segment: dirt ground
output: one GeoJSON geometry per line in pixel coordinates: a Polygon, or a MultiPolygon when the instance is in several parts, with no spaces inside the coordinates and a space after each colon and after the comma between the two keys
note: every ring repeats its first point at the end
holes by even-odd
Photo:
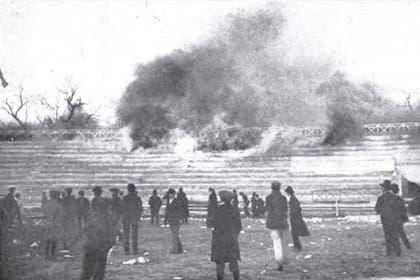
{"type": "MultiPolygon", "coordinates": [[[[393,257],[386,257],[382,227],[376,216],[363,216],[359,217],[333,218],[316,218],[306,219],[312,236],[302,239],[304,248],[302,252],[296,253],[288,246],[288,261],[283,272],[270,271],[275,268],[270,237],[263,220],[243,219],[244,228],[239,240],[242,260],[240,264],[241,279],[273,280],[278,279],[355,279],[377,277],[416,276],[420,275],[420,248],[419,219],[412,217],[405,228],[414,249],[410,250],[403,248],[403,256],[399,258],[393,257]]],[[[186,252],[181,255],[169,255],[170,233],[168,228],[151,227],[147,220],[143,222],[139,233],[140,255],[150,259],[149,263],[129,265],[121,263],[135,257],[124,255],[121,243],[114,246],[107,265],[106,279],[124,280],[135,279],[165,280],[176,279],[190,280],[197,279],[215,279],[215,266],[210,260],[211,230],[204,228],[204,220],[194,220],[181,228],[181,238],[186,252]]],[[[24,280],[35,280],[78,279],[80,274],[81,256],[81,243],[72,249],[76,252],[74,260],[45,261],[42,256],[24,256],[14,260],[15,279],[24,280]]],[[[230,273],[226,267],[226,278],[230,279],[230,273]]],[[[291,238],[287,236],[290,247],[291,238]]]]}

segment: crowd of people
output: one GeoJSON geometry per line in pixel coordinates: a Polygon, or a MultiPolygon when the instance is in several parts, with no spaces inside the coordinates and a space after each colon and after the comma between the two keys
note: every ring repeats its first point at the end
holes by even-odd
{"type": "MultiPolygon", "coordinates": [[[[125,254],[138,254],[138,239],[139,223],[144,212],[142,200],[138,193],[135,185],[130,183],[125,194],[117,188],[110,188],[111,197],[103,196],[103,190],[99,185],[92,189],[93,196],[91,200],[85,197],[84,190],[79,190],[77,198],[72,194],[73,190],[67,187],[62,193],[56,190],[49,191],[49,197],[44,193],[42,197],[42,208],[45,214],[45,258],[54,261],[57,257],[56,251],[59,246],[68,251],[84,235],[83,257],[81,279],[103,279],[109,250],[117,241],[122,240],[125,254]]],[[[310,236],[302,215],[302,209],[292,187],[288,186],[282,194],[280,182],[274,180],[271,184],[271,193],[263,200],[254,192],[250,201],[244,192],[240,192],[244,216],[250,218],[266,218],[266,225],[273,243],[274,258],[277,263],[275,270],[282,271],[285,260],[285,235],[290,231],[295,251],[303,250],[300,237],[310,236]],[[251,204],[252,216],[249,210],[249,204],[251,204]]],[[[216,265],[217,280],[224,279],[224,266],[227,262],[235,280],[240,278],[239,273],[240,249],[238,239],[242,226],[237,190],[229,191],[223,190],[218,193],[210,187],[207,207],[206,226],[212,230],[211,259],[216,265]]],[[[404,223],[408,221],[408,216],[404,201],[399,195],[399,186],[386,179],[381,185],[383,192],[377,201],[375,208],[383,225],[387,256],[401,256],[400,238],[407,248],[412,249],[404,230],[404,223]]],[[[161,198],[155,188],[148,201],[150,212],[150,219],[153,226],[160,226],[160,210],[165,204],[164,224],[169,226],[172,238],[171,254],[180,254],[184,252],[180,236],[180,225],[188,223],[189,211],[189,200],[182,188],[177,191],[171,188],[161,198]]],[[[8,193],[0,202],[0,216],[3,225],[13,227],[15,223],[19,226],[22,222],[19,203],[15,188],[10,188],[8,193]]],[[[409,207],[420,213],[420,200],[415,198],[409,207]]],[[[0,231],[0,237],[5,234],[4,227],[0,231]]],[[[0,242],[0,247],[5,245],[0,242]]]]}

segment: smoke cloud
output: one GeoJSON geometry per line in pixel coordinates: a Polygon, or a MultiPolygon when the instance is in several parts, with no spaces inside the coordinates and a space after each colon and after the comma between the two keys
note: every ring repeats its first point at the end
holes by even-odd
{"type": "Polygon", "coordinates": [[[122,127],[130,125],[131,129],[130,137],[139,145],[147,148],[155,145],[167,137],[170,129],[179,128],[196,137],[219,116],[223,116],[223,121],[227,126],[252,127],[268,127],[272,125],[306,125],[325,120],[325,105],[314,91],[320,80],[325,79],[329,66],[324,63],[317,63],[292,59],[283,35],[286,22],[280,8],[271,7],[255,11],[239,11],[228,16],[214,32],[214,36],[199,44],[186,49],[177,50],[165,56],[160,57],[148,64],[138,66],[135,80],[129,85],[118,106],[117,115],[122,127]]]}

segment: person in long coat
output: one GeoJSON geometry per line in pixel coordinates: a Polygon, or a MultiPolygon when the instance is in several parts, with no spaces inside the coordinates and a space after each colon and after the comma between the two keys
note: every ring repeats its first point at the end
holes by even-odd
{"type": "Polygon", "coordinates": [[[302,216],[302,211],[300,203],[294,194],[294,189],[290,186],[288,186],[285,191],[289,198],[290,220],[291,230],[291,234],[293,241],[294,247],[297,251],[301,251],[302,247],[301,243],[299,239],[300,235],[302,237],[309,236],[309,232],[305,223],[302,216]]]}
{"type": "Polygon", "coordinates": [[[152,193],[152,195],[149,199],[149,203],[151,216],[151,224],[159,226],[160,220],[159,214],[161,206],[162,206],[162,199],[159,197],[156,189],[154,189],[152,193]]]}
{"type": "Polygon", "coordinates": [[[61,231],[62,208],[58,200],[59,198],[59,191],[51,190],[49,194],[50,198],[46,203],[44,208],[45,214],[46,220],[45,218],[46,234],[46,249],[45,247],[46,260],[56,260],[56,250],[59,237],[60,237],[61,231]]]}
{"type": "Polygon", "coordinates": [[[136,188],[134,184],[131,183],[127,185],[128,194],[125,195],[122,200],[122,217],[124,241],[124,248],[125,254],[130,254],[130,234],[131,236],[131,246],[133,255],[138,253],[138,235],[139,223],[141,216],[143,212],[143,206],[141,197],[137,193],[136,188]]]}
{"type": "Polygon", "coordinates": [[[280,191],[281,183],[277,181],[273,181],[271,185],[272,193],[266,197],[266,204],[267,215],[266,226],[270,231],[270,235],[273,241],[274,257],[278,264],[278,270],[281,271],[283,270],[283,265],[285,258],[285,234],[288,229],[288,208],[287,201],[286,197],[282,195],[280,191]]]}
{"type": "Polygon", "coordinates": [[[75,241],[77,233],[76,228],[77,230],[77,202],[76,198],[72,194],[73,189],[69,187],[64,190],[66,194],[60,201],[62,208],[63,213],[62,217],[63,243],[63,249],[68,250],[71,244],[75,241]]]}
{"type": "Polygon", "coordinates": [[[207,211],[206,224],[207,228],[211,228],[212,227],[211,223],[212,217],[214,214],[217,208],[217,196],[214,189],[213,188],[209,188],[209,196],[208,200],[207,211]]]}
{"type": "Polygon", "coordinates": [[[238,262],[240,259],[240,252],[238,240],[238,237],[242,227],[239,210],[231,204],[234,197],[233,193],[229,191],[220,191],[219,194],[220,199],[223,203],[216,210],[211,222],[214,228],[212,234],[211,261],[216,263],[217,280],[222,280],[224,277],[224,273],[225,263],[229,263],[230,271],[232,272],[234,280],[239,280],[239,269],[238,262]]]}
{"type": "MultiPolygon", "coordinates": [[[[402,220],[403,223],[401,225],[400,223],[399,233],[400,231],[399,235],[400,237],[407,249],[411,249],[412,248],[404,229],[404,223],[405,223],[409,221],[408,216],[406,211],[405,213],[402,220]]],[[[394,193],[398,199],[400,199],[404,204],[404,200],[398,195],[399,191],[399,187],[398,184],[391,184],[391,189],[392,193],[394,193]]]]}
{"type": "Polygon", "coordinates": [[[184,223],[188,223],[189,211],[189,201],[185,193],[181,187],[178,192],[177,199],[181,206],[181,217],[182,217],[181,221],[184,223]]]}
{"type": "Polygon", "coordinates": [[[246,194],[242,192],[238,193],[241,195],[243,202],[243,207],[245,216],[248,218],[251,216],[249,212],[249,206],[250,202],[246,194]]]}
{"type": "Polygon", "coordinates": [[[171,231],[172,237],[172,246],[170,252],[172,254],[183,254],[183,249],[179,234],[180,228],[180,223],[182,219],[182,211],[183,211],[181,203],[178,200],[175,195],[176,194],[175,190],[171,188],[167,193],[168,196],[166,214],[167,212],[167,221],[169,225],[171,231]]]}
{"type": "Polygon", "coordinates": [[[77,209],[76,211],[78,224],[80,229],[82,228],[82,227],[87,221],[88,216],[89,212],[90,204],[89,200],[85,197],[85,194],[83,190],[81,190],[78,192],[79,196],[77,199],[77,209]]]}
{"type": "Polygon", "coordinates": [[[391,184],[390,180],[385,180],[381,185],[383,189],[383,193],[377,200],[375,207],[376,212],[380,215],[382,225],[383,225],[385,239],[386,245],[386,255],[390,256],[395,253],[397,256],[401,256],[401,250],[399,240],[400,230],[401,224],[403,224],[404,219],[404,215],[406,215],[406,211],[404,203],[399,199],[391,191],[391,184]]]}
{"type": "Polygon", "coordinates": [[[252,194],[251,201],[252,217],[252,218],[256,218],[258,217],[257,212],[257,196],[256,192],[253,192],[252,194]]]}

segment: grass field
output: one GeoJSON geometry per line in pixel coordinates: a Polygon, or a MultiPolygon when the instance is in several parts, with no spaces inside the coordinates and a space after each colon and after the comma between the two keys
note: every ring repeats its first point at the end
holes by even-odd
{"type": "MultiPolygon", "coordinates": [[[[409,251],[403,248],[403,256],[399,258],[384,257],[385,251],[382,228],[377,217],[366,216],[362,217],[332,218],[318,218],[306,219],[312,236],[302,239],[304,250],[297,254],[289,247],[287,251],[288,259],[284,272],[269,271],[275,267],[270,239],[263,220],[243,220],[244,231],[239,237],[242,261],[240,265],[242,279],[259,279],[263,280],[286,279],[356,279],[373,277],[408,276],[420,275],[420,248],[419,219],[412,217],[405,228],[414,249],[409,251]]],[[[120,244],[114,246],[107,266],[106,279],[133,280],[145,279],[156,280],[183,279],[215,279],[215,266],[209,259],[211,236],[211,231],[203,227],[204,221],[195,220],[181,228],[181,237],[186,253],[179,255],[168,254],[170,243],[170,233],[168,228],[151,227],[144,221],[139,233],[140,254],[149,253],[150,262],[145,264],[127,265],[121,263],[133,257],[124,255],[120,244]]],[[[22,258],[15,260],[16,274],[14,278],[21,280],[55,280],[78,279],[80,272],[81,256],[79,252],[73,261],[47,262],[40,256],[22,258]]],[[[226,268],[226,279],[230,279],[230,273],[226,268]]],[[[80,252],[80,244],[73,249],[80,252]]],[[[287,235],[289,244],[292,239],[287,235]]]]}

